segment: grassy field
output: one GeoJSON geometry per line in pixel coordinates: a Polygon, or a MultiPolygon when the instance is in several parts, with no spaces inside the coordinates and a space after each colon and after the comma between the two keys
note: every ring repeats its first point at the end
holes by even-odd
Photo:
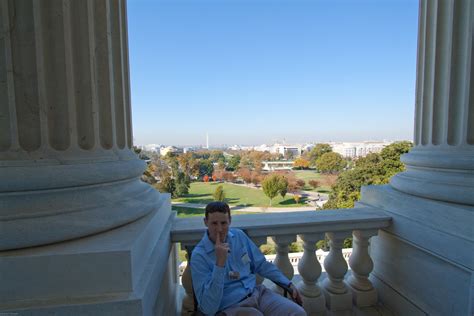
{"type": "MultiPolygon", "coordinates": [[[[193,182],[190,187],[189,194],[173,200],[178,202],[191,203],[206,204],[213,201],[213,194],[218,185],[222,185],[226,196],[226,202],[231,205],[236,206],[245,206],[266,207],[270,206],[270,199],[265,195],[261,189],[248,188],[244,186],[227,183],[221,183],[211,182],[207,183],[201,182],[193,182]]],[[[272,207],[294,207],[305,206],[305,198],[301,199],[299,204],[296,204],[292,196],[288,194],[283,198],[279,195],[273,199],[272,207]]]]}
{"type": "MultiPolygon", "coordinates": [[[[177,206],[172,206],[172,210],[177,212],[177,217],[181,218],[194,217],[204,217],[204,208],[200,209],[192,208],[177,206]]],[[[236,211],[232,210],[232,216],[236,215],[249,214],[257,214],[261,212],[248,212],[236,211]]]]}
{"type": "Polygon", "coordinates": [[[315,189],[307,183],[311,180],[316,180],[321,182],[323,180],[323,176],[319,173],[312,170],[295,170],[293,171],[292,171],[298,179],[303,179],[306,183],[305,187],[303,189],[308,191],[312,191],[324,193],[328,193],[331,191],[329,186],[323,186],[325,185],[320,186],[316,189],[315,189]]]}

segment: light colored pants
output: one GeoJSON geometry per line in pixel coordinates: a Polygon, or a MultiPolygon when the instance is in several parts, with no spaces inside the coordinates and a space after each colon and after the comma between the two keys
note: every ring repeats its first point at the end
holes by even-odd
{"type": "Polygon", "coordinates": [[[307,315],[304,309],[290,299],[284,297],[276,293],[262,285],[257,285],[252,294],[252,295],[239,303],[228,308],[222,311],[225,316],[258,316],[262,315],[269,316],[305,316],[307,315]]]}

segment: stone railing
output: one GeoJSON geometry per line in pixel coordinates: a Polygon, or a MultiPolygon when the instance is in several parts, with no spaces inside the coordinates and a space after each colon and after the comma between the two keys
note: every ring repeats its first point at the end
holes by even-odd
{"type": "MultiPolygon", "coordinates": [[[[289,258],[289,245],[296,240],[297,235],[303,240],[304,248],[303,256],[298,264],[298,271],[303,281],[296,284],[303,298],[303,306],[309,314],[331,311],[344,310],[351,310],[353,304],[359,307],[374,306],[377,301],[377,292],[368,278],[374,266],[368,252],[369,238],[376,235],[379,229],[389,226],[391,218],[382,212],[372,208],[360,207],[347,210],[339,210],[307,212],[299,212],[241,215],[233,217],[232,227],[243,229],[257,246],[267,243],[267,237],[272,238],[276,245],[276,255],[274,263],[289,279],[293,279],[294,270],[289,258]],[[329,240],[330,250],[324,262],[327,278],[322,282],[317,282],[323,269],[316,256],[316,242],[325,238],[329,240]],[[343,240],[348,237],[353,237],[353,251],[348,261],[352,271],[349,277],[345,279],[348,266],[342,252],[343,240]]],[[[187,250],[188,257],[201,238],[205,230],[202,218],[176,218],[171,233],[171,241],[176,243],[180,242],[183,248],[187,250]]],[[[194,309],[190,268],[189,264],[183,273],[182,282],[185,292],[185,296],[182,303],[182,315],[194,309]]],[[[264,279],[258,276],[256,282],[261,283],[264,279]]]]}
{"type": "MultiPolygon", "coordinates": [[[[289,253],[289,259],[294,269],[298,267],[298,265],[302,258],[305,252],[297,252],[295,253],[289,253]]],[[[323,266],[325,258],[329,255],[329,251],[324,251],[321,249],[316,250],[316,256],[318,260],[324,271],[324,267],[323,266]]],[[[342,251],[343,256],[348,264],[350,256],[352,253],[352,248],[343,248],[342,251]]],[[[179,276],[181,277],[185,270],[187,266],[187,261],[182,261],[179,266],[179,276]]],[[[264,255],[267,261],[273,263],[276,257],[276,254],[272,254],[268,255],[264,255]]]]}

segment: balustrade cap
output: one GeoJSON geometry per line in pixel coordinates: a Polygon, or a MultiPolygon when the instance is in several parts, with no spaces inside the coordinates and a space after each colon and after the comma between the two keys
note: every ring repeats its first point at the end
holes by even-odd
{"type": "MultiPolygon", "coordinates": [[[[309,211],[299,212],[273,213],[241,215],[232,217],[232,227],[241,229],[247,232],[250,237],[268,236],[293,235],[310,233],[378,229],[386,227],[390,225],[391,217],[381,210],[368,207],[358,207],[352,209],[330,210],[307,212],[309,211]]],[[[206,228],[201,217],[196,217],[192,218],[175,218],[171,234],[171,242],[185,242],[190,243],[199,241],[206,228]]]]}

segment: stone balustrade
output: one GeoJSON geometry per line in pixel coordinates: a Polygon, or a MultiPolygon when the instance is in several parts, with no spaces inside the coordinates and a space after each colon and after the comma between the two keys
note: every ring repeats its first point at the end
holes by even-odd
{"type": "MultiPolygon", "coordinates": [[[[378,210],[365,207],[360,207],[346,210],[241,215],[233,217],[232,226],[244,230],[251,239],[259,246],[266,243],[269,236],[276,243],[276,254],[274,263],[289,279],[293,279],[295,272],[289,256],[289,246],[299,236],[304,244],[304,252],[297,266],[302,281],[295,283],[303,297],[303,305],[309,315],[324,314],[327,310],[332,311],[352,310],[353,305],[359,307],[374,306],[377,301],[377,294],[369,279],[373,266],[368,250],[370,237],[377,235],[378,229],[389,226],[391,218],[378,210]],[[316,255],[316,242],[325,238],[329,240],[330,250],[324,262],[327,277],[323,283],[319,281],[322,271],[321,265],[316,255]],[[347,262],[343,254],[342,243],[346,237],[353,237],[353,251],[349,259],[350,275],[346,276],[348,269],[347,262]]],[[[202,237],[205,227],[201,218],[176,218],[171,233],[171,242],[176,243],[180,242],[189,257],[194,247],[202,237]]],[[[184,315],[193,310],[194,304],[190,269],[188,264],[183,274],[182,281],[185,292],[182,304],[182,314],[184,315]]],[[[260,277],[256,282],[261,283],[264,279],[260,277]]]]}

